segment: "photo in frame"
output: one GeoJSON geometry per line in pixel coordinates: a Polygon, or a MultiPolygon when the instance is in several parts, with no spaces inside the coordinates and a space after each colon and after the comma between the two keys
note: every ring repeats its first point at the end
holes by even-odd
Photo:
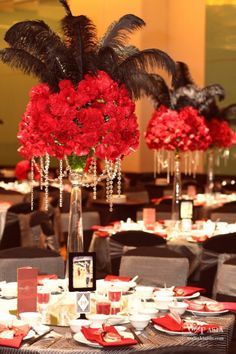
{"type": "Polygon", "coordinates": [[[179,213],[180,215],[180,219],[193,219],[193,201],[191,200],[181,200],[180,203],[180,209],[179,213]]]}
{"type": "Polygon", "coordinates": [[[73,292],[74,291],[92,291],[96,290],[96,274],[95,270],[96,264],[96,256],[95,252],[70,252],[69,255],[69,291],[73,292]]]}

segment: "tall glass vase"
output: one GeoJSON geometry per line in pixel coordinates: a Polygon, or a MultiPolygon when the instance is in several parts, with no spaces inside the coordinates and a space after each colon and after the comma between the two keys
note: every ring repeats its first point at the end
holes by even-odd
{"type": "Polygon", "coordinates": [[[180,161],[180,154],[177,152],[176,151],[174,158],[174,168],[173,173],[174,171],[173,187],[172,206],[172,220],[179,220],[179,211],[181,195],[181,180],[180,161]]]}
{"type": "Polygon", "coordinates": [[[82,175],[76,172],[72,172],[70,176],[71,185],[72,185],[70,202],[69,223],[68,233],[67,246],[67,255],[66,272],[66,276],[68,276],[68,258],[69,252],[83,252],[84,248],[83,247],[83,237],[82,214],[82,196],[81,187],[82,175]]]}
{"type": "Polygon", "coordinates": [[[214,154],[213,150],[209,150],[207,153],[207,178],[206,191],[207,195],[211,198],[213,196],[214,188],[214,154]]]}

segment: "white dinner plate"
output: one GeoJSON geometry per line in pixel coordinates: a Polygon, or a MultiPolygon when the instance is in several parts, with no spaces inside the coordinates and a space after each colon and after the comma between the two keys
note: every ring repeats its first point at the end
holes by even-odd
{"type": "Polygon", "coordinates": [[[208,317],[221,315],[226,313],[230,311],[229,310],[213,311],[209,312],[211,311],[198,311],[187,309],[187,311],[195,315],[199,316],[203,316],[208,317]]]}
{"type": "Polygon", "coordinates": [[[91,347],[99,348],[103,348],[104,347],[99,344],[95,342],[92,342],[86,339],[82,332],[77,332],[73,337],[75,341],[79,342],[79,343],[87,345],[91,347]]]}
{"type": "Polygon", "coordinates": [[[184,299],[182,300],[187,299],[192,299],[196,298],[200,296],[200,292],[197,292],[193,294],[188,296],[174,296],[175,299],[179,299],[181,300],[184,299]]]}
{"type": "Polygon", "coordinates": [[[119,325],[128,324],[130,321],[128,316],[126,315],[110,315],[107,321],[108,324],[111,325],[119,325]]]}
{"type": "Polygon", "coordinates": [[[155,324],[154,327],[156,329],[161,332],[166,333],[172,335],[179,335],[192,336],[196,335],[196,333],[188,332],[182,332],[172,331],[165,329],[164,328],[160,326],[155,324]]]}

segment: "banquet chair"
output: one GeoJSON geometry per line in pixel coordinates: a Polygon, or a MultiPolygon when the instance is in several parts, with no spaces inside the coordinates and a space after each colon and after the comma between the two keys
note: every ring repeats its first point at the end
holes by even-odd
{"type": "Polygon", "coordinates": [[[139,284],[143,285],[158,286],[162,287],[166,285],[167,287],[175,285],[176,286],[181,286],[186,285],[189,269],[189,264],[188,259],[176,252],[164,247],[138,247],[138,248],[130,250],[123,254],[120,265],[119,275],[133,277],[138,274],[139,278],[139,284]]]}
{"type": "Polygon", "coordinates": [[[216,208],[211,211],[210,217],[212,221],[220,220],[221,221],[231,223],[235,223],[236,221],[236,203],[235,201],[233,202],[227,203],[220,207],[216,208]]]}
{"type": "Polygon", "coordinates": [[[21,193],[16,191],[6,190],[5,189],[0,187],[0,201],[3,202],[8,202],[12,204],[16,204],[22,202],[23,200],[24,195],[21,193]]]}
{"type": "Polygon", "coordinates": [[[212,295],[213,286],[216,274],[219,257],[222,254],[226,254],[232,257],[236,254],[236,233],[231,233],[229,234],[224,234],[215,236],[203,242],[202,247],[203,248],[201,261],[200,268],[200,286],[205,288],[207,297],[212,295]]]}
{"type": "Polygon", "coordinates": [[[0,281],[6,280],[8,282],[17,281],[17,268],[24,267],[34,267],[38,268],[39,274],[55,274],[62,279],[64,276],[64,261],[62,257],[57,253],[53,251],[49,250],[32,247],[18,247],[0,251],[0,281]]]}
{"type": "Polygon", "coordinates": [[[153,246],[165,245],[166,241],[161,237],[151,233],[137,230],[132,230],[128,231],[124,231],[118,232],[110,237],[110,244],[109,242],[110,247],[111,265],[113,274],[118,274],[120,265],[121,257],[124,252],[130,247],[153,246]]]}
{"type": "Polygon", "coordinates": [[[6,215],[6,220],[5,225],[0,243],[0,250],[14,247],[18,247],[21,246],[21,233],[19,219],[17,215],[8,211],[6,215]]]}
{"type": "Polygon", "coordinates": [[[228,257],[224,254],[223,254],[219,256],[219,258],[217,272],[214,287],[214,292],[216,300],[221,301],[231,301],[236,302],[236,257],[231,258],[233,257],[228,256],[228,257]],[[225,260],[225,258],[228,258],[228,260],[225,260]]]}
{"type": "Polygon", "coordinates": [[[44,237],[44,247],[54,250],[58,250],[58,243],[54,233],[53,225],[47,212],[41,211],[37,211],[29,213],[24,213],[16,214],[8,211],[7,213],[5,226],[0,244],[0,249],[6,249],[14,247],[24,246],[41,246],[42,234],[44,237]]]}

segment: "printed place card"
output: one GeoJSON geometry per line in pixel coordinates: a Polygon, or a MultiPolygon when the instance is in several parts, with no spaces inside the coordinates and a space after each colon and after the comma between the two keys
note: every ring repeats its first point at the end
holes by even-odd
{"type": "Polygon", "coordinates": [[[37,283],[38,269],[36,268],[28,267],[24,267],[22,268],[18,268],[17,271],[17,281],[18,289],[17,308],[17,312],[18,314],[24,312],[33,312],[37,311],[37,283]]]}

